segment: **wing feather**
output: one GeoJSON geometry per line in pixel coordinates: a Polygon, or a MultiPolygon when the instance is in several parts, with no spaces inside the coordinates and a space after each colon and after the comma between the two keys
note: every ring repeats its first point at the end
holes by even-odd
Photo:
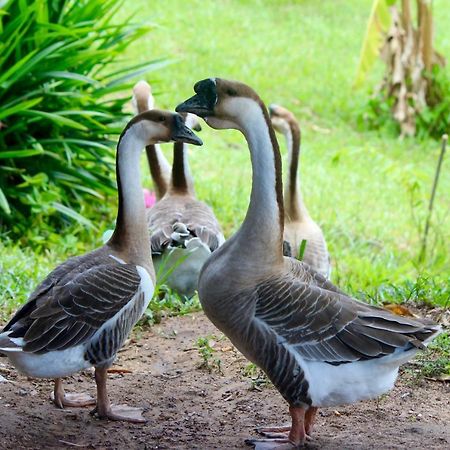
{"type": "Polygon", "coordinates": [[[287,274],[285,277],[266,281],[257,287],[257,297],[255,315],[257,322],[273,330],[278,337],[278,341],[293,348],[306,360],[326,362],[337,364],[360,360],[376,358],[391,354],[398,349],[408,350],[413,347],[421,348],[423,340],[434,334],[437,330],[436,326],[413,319],[393,315],[389,312],[352,299],[335,290],[330,291],[313,284],[308,284],[287,274]]]}
{"type": "Polygon", "coordinates": [[[19,319],[10,322],[11,337],[24,337],[24,351],[35,353],[43,353],[48,351],[61,350],[83,343],[87,340],[105,323],[116,315],[133,298],[140,285],[141,279],[135,265],[109,263],[90,267],[77,273],[68,280],[63,277],[52,286],[45,290],[40,290],[41,294],[33,297],[28,307],[24,307],[19,311],[20,315],[19,319]]]}

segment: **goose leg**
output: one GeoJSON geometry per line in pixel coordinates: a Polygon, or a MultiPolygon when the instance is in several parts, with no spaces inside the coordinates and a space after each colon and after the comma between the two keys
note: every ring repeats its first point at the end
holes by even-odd
{"type": "Polygon", "coordinates": [[[310,406],[308,410],[306,411],[305,416],[305,431],[307,436],[311,436],[311,435],[316,419],[318,409],[319,408],[310,406]]]}
{"type": "Polygon", "coordinates": [[[61,379],[57,378],[55,381],[54,390],[51,395],[51,399],[58,408],[64,409],[64,407],[83,407],[88,406],[95,405],[95,399],[88,395],[83,393],[65,393],[61,379]]]}
{"type": "Polygon", "coordinates": [[[308,437],[305,431],[305,409],[300,407],[290,407],[289,410],[292,421],[292,426],[268,427],[263,427],[258,429],[258,432],[262,434],[267,438],[263,439],[247,439],[245,444],[252,445],[257,450],[275,449],[280,450],[285,449],[300,448],[308,437]]]}
{"type": "Polygon", "coordinates": [[[106,388],[107,372],[107,368],[95,368],[95,378],[97,386],[97,404],[95,408],[92,412],[92,414],[97,414],[99,418],[120,421],[125,421],[137,423],[145,423],[146,419],[142,415],[142,409],[130,407],[126,405],[111,405],[109,399],[106,388]]]}

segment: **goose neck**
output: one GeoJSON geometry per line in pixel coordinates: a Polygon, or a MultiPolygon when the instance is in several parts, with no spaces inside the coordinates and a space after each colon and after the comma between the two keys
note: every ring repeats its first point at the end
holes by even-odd
{"type": "Polygon", "coordinates": [[[303,216],[309,214],[304,206],[300,188],[300,180],[298,175],[300,155],[301,137],[300,129],[296,123],[290,123],[288,130],[285,133],[285,138],[288,151],[288,173],[284,195],[285,215],[290,220],[301,220],[303,216]]]}
{"type": "Polygon", "coordinates": [[[188,158],[188,148],[187,144],[180,142],[175,142],[174,145],[174,154],[172,170],[171,187],[172,192],[179,193],[193,193],[193,185],[190,173],[188,158]]]}
{"type": "Polygon", "coordinates": [[[140,139],[136,137],[131,127],[121,139],[119,143],[116,158],[116,169],[118,189],[118,211],[115,230],[108,244],[127,255],[129,262],[147,265],[151,261],[150,242],[146,221],[145,207],[141,182],[140,177],[140,155],[145,143],[140,139]]]}
{"type": "Polygon", "coordinates": [[[146,153],[150,171],[153,182],[154,182],[156,194],[157,199],[161,199],[167,191],[168,187],[168,180],[166,174],[170,170],[166,167],[167,163],[163,155],[161,149],[159,145],[155,144],[146,146],[146,153]]]}
{"type": "Polygon", "coordinates": [[[245,239],[246,245],[253,247],[251,250],[256,258],[278,261],[282,258],[282,245],[284,222],[284,215],[281,172],[281,158],[278,144],[265,107],[254,102],[252,107],[248,112],[243,123],[242,131],[248,143],[251,156],[252,170],[252,185],[250,202],[246,217],[239,233],[240,238],[245,239]]]}

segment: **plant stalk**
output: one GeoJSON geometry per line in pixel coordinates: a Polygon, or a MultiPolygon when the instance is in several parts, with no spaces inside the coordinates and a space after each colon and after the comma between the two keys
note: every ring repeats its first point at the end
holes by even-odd
{"type": "Polygon", "coordinates": [[[431,219],[432,212],[433,208],[435,195],[439,179],[442,164],[445,152],[448,139],[448,135],[444,134],[442,137],[442,144],[438,162],[434,178],[433,185],[428,208],[428,213],[425,226],[424,231],[422,242],[422,246],[419,258],[419,262],[423,262],[425,258],[426,252],[427,241],[431,219]]]}

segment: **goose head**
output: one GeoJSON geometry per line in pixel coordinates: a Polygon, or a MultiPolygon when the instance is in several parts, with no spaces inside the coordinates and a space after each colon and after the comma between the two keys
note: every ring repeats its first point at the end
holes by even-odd
{"type": "Polygon", "coordinates": [[[210,78],[197,82],[194,86],[195,95],[176,107],[176,112],[190,112],[204,119],[212,128],[219,129],[237,129],[242,131],[251,114],[246,114],[254,111],[255,107],[266,111],[262,102],[254,90],[242,83],[218,78],[210,78]]]}
{"type": "Polygon", "coordinates": [[[122,138],[132,128],[134,136],[138,139],[141,140],[144,146],[151,145],[158,143],[174,141],[183,142],[195,145],[203,145],[201,139],[195,135],[191,129],[185,125],[183,117],[179,114],[157,109],[154,109],[144,112],[134,117],[128,124],[122,133],[122,138]]]}
{"type": "Polygon", "coordinates": [[[297,122],[295,117],[290,111],[283,107],[272,103],[269,107],[269,112],[272,124],[275,130],[285,135],[290,132],[291,128],[296,125],[297,122]]]}
{"type": "Polygon", "coordinates": [[[135,114],[149,110],[153,109],[155,103],[151,87],[146,81],[142,80],[138,81],[133,88],[132,104],[135,114]]]}

